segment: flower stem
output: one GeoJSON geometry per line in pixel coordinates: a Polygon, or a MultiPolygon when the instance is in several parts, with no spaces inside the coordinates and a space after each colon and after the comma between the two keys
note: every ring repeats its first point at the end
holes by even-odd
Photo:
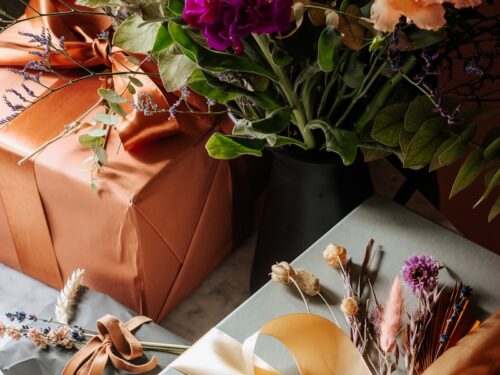
{"type": "Polygon", "coordinates": [[[311,149],[315,147],[315,140],[311,131],[306,128],[307,122],[303,106],[293,88],[290,80],[284,69],[278,66],[273,62],[271,53],[268,47],[268,41],[264,35],[257,35],[253,34],[253,36],[266,59],[278,78],[278,83],[284,95],[292,109],[296,124],[302,136],[307,149],[311,149]]]}

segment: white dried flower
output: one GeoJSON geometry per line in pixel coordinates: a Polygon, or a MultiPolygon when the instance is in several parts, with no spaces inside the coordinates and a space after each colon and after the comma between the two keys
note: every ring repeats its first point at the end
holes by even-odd
{"type": "Polygon", "coordinates": [[[283,261],[276,264],[271,267],[272,272],[271,273],[271,279],[276,282],[286,285],[291,283],[291,279],[295,277],[295,272],[289,263],[283,261]]]}
{"type": "Polygon", "coordinates": [[[319,280],[315,275],[308,271],[303,269],[297,269],[296,274],[294,279],[301,290],[306,294],[310,296],[316,296],[320,291],[320,284],[319,280]]]}
{"type": "Polygon", "coordinates": [[[84,269],[76,269],[72,274],[66,283],[65,287],[62,289],[55,306],[55,317],[58,322],[68,324],[71,318],[72,310],[78,290],[83,285],[84,269]]]}
{"type": "Polygon", "coordinates": [[[348,297],[344,298],[340,306],[341,310],[346,316],[351,317],[355,316],[359,310],[359,307],[357,302],[355,298],[351,297],[348,297]]]}
{"type": "Polygon", "coordinates": [[[347,251],[345,248],[335,244],[329,244],[323,253],[323,257],[331,267],[337,268],[337,269],[346,264],[347,258],[347,251]]]}

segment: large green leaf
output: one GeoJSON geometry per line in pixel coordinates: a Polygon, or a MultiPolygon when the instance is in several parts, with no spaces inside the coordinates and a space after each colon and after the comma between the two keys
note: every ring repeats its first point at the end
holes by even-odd
{"type": "Polygon", "coordinates": [[[181,48],[184,54],[204,69],[213,72],[222,72],[231,71],[251,73],[262,75],[276,81],[277,77],[269,68],[262,66],[256,64],[246,57],[241,55],[235,55],[227,53],[217,52],[209,49],[199,44],[187,34],[182,26],[171,21],[168,26],[169,32],[173,39],[181,48]]]}
{"type": "Polygon", "coordinates": [[[268,142],[264,139],[252,139],[239,137],[227,136],[220,133],[214,133],[207,142],[206,148],[210,156],[217,159],[225,159],[223,160],[233,159],[246,154],[260,156],[262,155],[262,151],[266,146],[268,142]]]}
{"type": "Polygon", "coordinates": [[[352,54],[349,59],[348,66],[342,77],[343,80],[348,87],[355,89],[359,89],[361,86],[365,77],[364,71],[366,64],[360,61],[357,54],[352,54]]]}
{"type": "Polygon", "coordinates": [[[488,197],[495,187],[500,185],[500,168],[495,171],[497,172],[493,171],[492,175],[487,182],[486,189],[484,193],[474,206],[475,207],[478,205],[488,197]]]}
{"type": "Polygon", "coordinates": [[[440,161],[440,160],[439,156],[451,145],[455,142],[456,136],[452,136],[444,141],[439,147],[436,151],[431,162],[429,166],[429,170],[430,172],[438,169],[444,166],[440,161]]]}
{"type": "Polygon", "coordinates": [[[193,74],[188,84],[192,89],[202,95],[212,99],[220,103],[225,104],[232,100],[242,97],[246,97],[258,105],[271,111],[273,111],[281,107],[281,104],[272,96],[264,92],[249,91],[242,88],[219,80],[215,77],[207,73],[197,69],[193,74]]]}
{"type": "Polygon", "coordinates": [[[484,158],[487,160],[500,159],[500,137],[499,137],[487,145],[484,151],[484,158]]]}
{"type": "Polygon", "coordinates": [[[422,95],[415,98],[409,105],[407,111],[405,115],[404,122],[405,129],[410,132],[416,132],[423,123],[427,120],[437,115],[433,112],[434,106],[430,100],[425,96],[422,95]]]}
{"type": "Polygon", "coordinates": [[[419,50],[427,48],[436,44],[443,40],[443,32],[439,31],[432,31],[419,29],[410,33],[410,39],[412,43],[412,50],[419,50]]]}
{"type": "Polygon", "coordinates": [[[116,30],[113,40],[113,45],[114,45],[132,53],[147,53],[152,50],[161,24],[160,22],[155,22],[145,23],[143,19],[137,14],[134,14],[126,19],[116,30]]]}
{"type": "Polygon", "coordinates": [[[453,184],[450,195],[450,198],[467,187],[477,178],[489,162],[483,158],[483,149],[476,149],[470,153],[462,165],[453,184]]]}
{"type": "Polygon", "coordinates": [[[372,137],[383,144],[389,146],[394,147],[399,145],[399,138],[401,129],[403,128],[405,115],[408,107],[408,103],[398,103],[396,104],[388,105],[377,114],[371,134],[372,137]]]}
{"type": "Polygon", "coordinates": [[[337,153],[342,159],[344,165],[351,165],[355,160],[357,155],[358,139],[357,135],[352,131],[332,127],[324,121],[320,120],[313,120],[308,123],[307,128],[310,129],[321,129],[325,136],[326,142],[326,150],[337,153]]]}
{"type": "Polygon", "coordinates": [[[444,140],[443,133],[447,124],[446,120],[441,117],[434,117],[434,118],[427,120],[414,135],[410,143],[404,156],[404,163],[405,167],[420,167],[430,163],[435,153],[443,141],[444,140]]]}
{"type": "Polygon", "coordinates": [[[123,1],[119,0],[77,0],[75,5],[78,5],[91,8],[100,8],[106,6],[120,6],[125,4],[123,1]]]}
{"type": "Polygon", "coordinates": [[[170,47],[174,42],[168,31],[167,25],[163,24],[159,27],[154,44],[152,48],[151,53],[156,53],[164,50],[170,47]]]}
{"type": "Polygon", "coordinates": [[[410,144],[412,139],[415,134],[416,133],[405,131],[407,130],[403,127],[402,126],[399,136],[399,144],[403,155],[405,155],[408,149],[409,144],[410,144]]]}
{"type": "Polygon", "coordinates": [[[264,134],[271,134],[273,133],[278,134],[287,129],[290,124],[292,113],[291,107],[283,107],[279,108],[272,112],[263,119],[252,122],[252,127],[254,130],[264,134]]]}
{"type": "Polygon", "coordinates": [[[494,220],[500,213],[500,195],[495,202],[493,206],[490,211],[488,218],[488,222],[490,222],[494,220]]]}
{"type": "Polygon", "coordinates": [[[438,155],[440,165],[443,166],[449,165],[453,163],[457,160],[464,155],[467,150],[468,145],[468,141],[474,136],[476,129],[476,124],[471,124],[457,137],[455,137],[453,142],[449,143],[447,147],[438,155]]]}
{"type": "Polygon", "coordinates": [[[331,26],[327,26],[320,35],[318,42],[318,54],[317,59],[318,65],[322,71],[327,72],[333,71],[334,65],[334,58],[335,52],[338,47],[341,43],[343,37],[331,26]]]}
{"type": "Polygon", "coordinates": [[[169,50],[164,50],[158,53],[158,59],[159,71],[163,85],[168,92],[170,92],[178,90],[187,84],[193,73],[198,67],[197,65],[184,55],[175,55],[169,52],[169,50]]]}

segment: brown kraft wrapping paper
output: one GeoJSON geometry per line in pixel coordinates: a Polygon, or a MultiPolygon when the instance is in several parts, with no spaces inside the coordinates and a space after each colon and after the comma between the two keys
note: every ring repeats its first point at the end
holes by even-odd
{"type": "MultiPolygon", "coordinates": [[[[228,163],[212,159],[208,156],[204,146],[210,134],[229,124],[226,118],[207,121],[198,117],[177,115],[177,123],[170,127],[168,135],[126,151],[120,145],[121,141],[117,131],[111,131],[107,143],[108,163],[98,175],[100,187],[98,195],[91,193],[89,173],[80,172],[87,166],[81,163],[92,151],[79,145],[78,134],[64,138],[48,147],[31,162],[18,168],[16,162],[45,141],[58,134],[68,122],[79,116],[98,100],[97,89],[102,86],[102,80],[93,78],[81,81],[51,95],[32,106],[0,130],[0,261],[57,288],[78,267],[86,268],[86,282],[90,288],[108,294],[141,314],[159,320],[191,291],[230,251],[232,239],[232,196],[231,173],[228,163]]],[[[0,95],[9,88],[19,88],[24,78],[0,66],[0,95]]],[[[9,109],[3,101],[0,105],[0,117],[9,114],[9,109]]],[[[43,81],[47,85],[54,85],[55,79],[49,76],[43,81]]],[[[103,108],[96,108],[89,119],[103,108]]]]}

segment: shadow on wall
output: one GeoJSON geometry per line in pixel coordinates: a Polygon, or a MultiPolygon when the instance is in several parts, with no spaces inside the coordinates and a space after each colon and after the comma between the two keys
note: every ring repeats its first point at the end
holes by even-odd
{"type": "MultiPolygon", "coordinates": [[[[500,186],[496,187],[487,199],[474,209],[472,208],[485,190],[484,173],[480,175],[472,185],[449,200],[449,196],[452,185],[463,159],[451,166],[438,170],[438,179],[441,191],[440,210],[455,226],[464,236],[500,255],[500,215],[489,224],[487,219],[490,209],[500,194],[500,186]]],[[[498,114],[494,114],[480,121],[477,134],[473,140],[477,143],[482,143],[484,136],[493,128],[500,128],[498,114]]],[[[482,13],[490,15],[500,13],[500,2],[496,2],[492,5],[485,4],[483,0],[483,5],[479,8],[482,13]]],[[[462,82],[469,77],[462,69],[456,72],[454,81],[462,82]]],[[[484,86],[483,93],[499,88],[492,84],[484,86]]],[[[500,72],[500,60],[497,56],[495,63],[496,67],[493,71],[500,72]]],[[[499,106],[498,102],[490,102],[485,104],[490,107],[499,106]]],[[[500,101],[500,92],[490,98],[500,101]]]]}

